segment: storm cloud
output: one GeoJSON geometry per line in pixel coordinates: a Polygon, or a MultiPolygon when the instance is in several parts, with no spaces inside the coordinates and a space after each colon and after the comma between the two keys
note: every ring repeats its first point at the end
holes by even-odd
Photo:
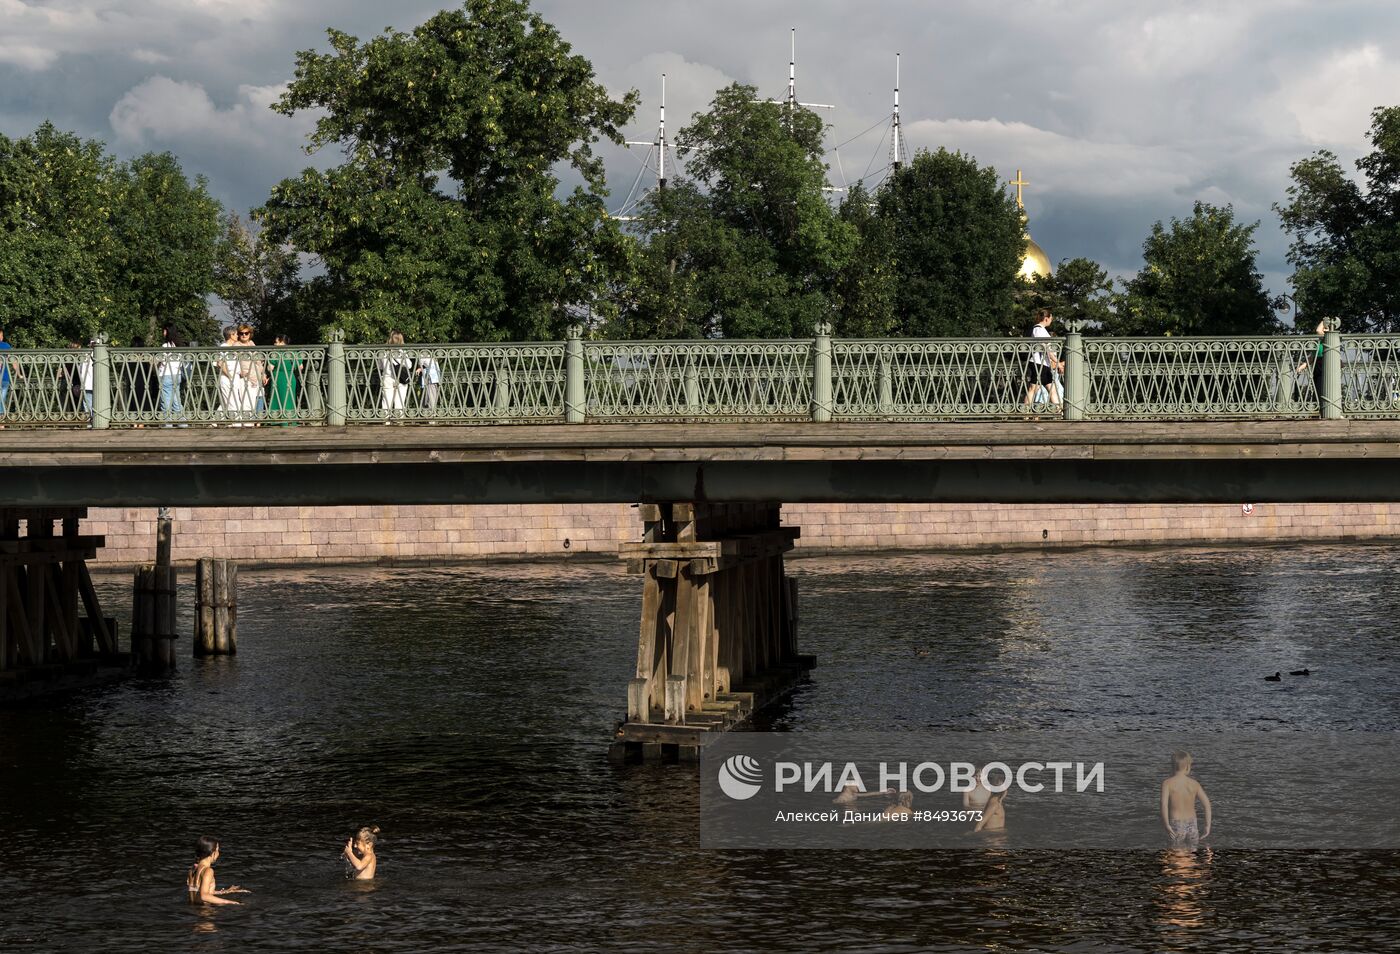
{"type": "MultiPolygon", "coordinates": [[[[643,101],[628,138],[652,138],[661,73],[668,75],[668,127],[672,134],[727,81],[753,83],[766,97],[784,94],[790,27],[798,29],[798,93],[803,100],[830,104],[832,185],[877,178],[887,159],[895,52],[902,53],[902,114],[909,147],[961,149],[1009,178],[1022,168],[1033,232],[1052,259],[1090,256],[1120,275],[1135,271],[1152,221],[1188,214],[1194,199],[1233,204],[1244,221],[1259,220],[1260,264],[1275,292],[1287,290],[1286,240],[1270,207],[1284,196],[1290,163],[1324,147],[1351,161],[1364,150],[1370,109],[1400,100],[1400,8],[1385,0],[1210,0],[1165,0],[1150,5],[1109,0],[884,0],[859,4],[830,0],[537,0],[536,6],[595,67],[601,80],[617,92],[638,88],[643,101]]],[[[444,6],[442,2],[339,0],[0,0],[0,132],[22,136],[43,120],[109,142],[118,155],[169,149],[233,210],[259,205],[275,182],[311,162],[302,151],[310,117],[279,117],[268,108],[291,75],[296,50],[325,47],[324,29],[333,26],[365,38],[389,26],[407,30],[444,6]]],[[[625,193],[639,170],[637,154],[606,148],[614,193],[625,193]]]]}

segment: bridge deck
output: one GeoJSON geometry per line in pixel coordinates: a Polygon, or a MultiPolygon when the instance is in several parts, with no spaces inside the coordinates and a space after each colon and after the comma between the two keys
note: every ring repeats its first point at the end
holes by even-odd
{"type": "Polygon", "coordinates": [[[1400,500],[1400,422],[1370,420],[1286,421],[1110,423],[1045,421],[957,423],[812,423],[459,426],[284,427],[84,431],[67,429],[0,431],[0,494],[19,505],[44,506],[76,505],[547,502],[630,502],[654,500],[1161,502],[1303,500],[1400,500]]]}

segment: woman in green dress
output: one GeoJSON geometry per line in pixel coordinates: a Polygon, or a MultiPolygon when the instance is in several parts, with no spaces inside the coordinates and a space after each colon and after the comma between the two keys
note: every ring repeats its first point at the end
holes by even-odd
{"type": "MultiPolygon", "coordinates": [[[[269,416],[284,427],[294,423],[287,419],[295,415],[298,408],[296,386],[297,361],[289,354],[279,354],[275,349],[267,358],[267,376],[269,384],[267,407],[269,416]]],[[[283,334],[275,336],[275,348],[280,349],[285,348],[289,343],[287,336],[283,334]]]]}

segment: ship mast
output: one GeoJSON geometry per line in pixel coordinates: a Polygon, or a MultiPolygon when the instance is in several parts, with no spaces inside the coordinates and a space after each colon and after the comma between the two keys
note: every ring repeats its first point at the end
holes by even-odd
{"type": "Polygon", "coordinates": [[[664,191],[667,184],[668,141],[666,134],[665,106],[666,100],[666,73],[661,75],[661,92],[658,127],[655,139],[651,141],[624,141],[628,147],[647,147],[648,151],[622,207],[612,218],[622,221],[631,221],[635,218],[630,214],[650,190],[638,192],[643,178],[648,172],[656,174],[656,190],[664,191]],[[655,166],[651,165],[655,158],[655,166]]]}

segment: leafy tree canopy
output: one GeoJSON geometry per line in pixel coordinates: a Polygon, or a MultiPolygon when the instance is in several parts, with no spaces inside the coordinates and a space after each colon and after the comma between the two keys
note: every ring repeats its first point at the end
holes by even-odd
{"type": "Polygon", "coordinates": [[[876,212],[874,196],[860,182],[849,190],[840,207],[839,218],[855,231],[856,246],[838,275],[833,292],[833,302],[835,314],[834,333],[846,337],[884,337],[892,334],[895,327],[895,306],[898,275],[894,266],[890,223],[876,212]]]}
{"type": "Polygon", "coordinates": [[[137,328],[151,347],[160,344],[162,327],[173,326],[186,341],[216,344],[216,330],[206,298],[214,289],[214,267],[221,230],[221,205],[208,194],[205,178],[187,179],[174,155],[165,153],[144,155],[118,167],[115,176],[118,197],[111,220],[115,251],[112,276],[116,302],[122,323],[137,328]]]}
{"type": "Polygon", "coordinates": [[[1292,238],[1289,254],[1301,324],[1310,325],[1323,316],[1340,318],[1344,332],[1392,332],[1400,329],[1400,106],[1375,108],[1369,136],[1373,149],[1356,163],[1364,183],[1347,176],[1334,153],[1324,150],[1293,164],[1287,203],[1275,206],[1292,238]]]}
{"type": "Polygon", "coordinates": [[[296,306],[306,303],[298,299],[300,264],[296,251],[270,242],[264,232],[254,233],[239,215],[229,214],[223,221],[223,234],[219,243],[215,272],[217,295],[225,302],[231,321],[253,325],[267,339],[276,334],[288,334],[296,343],[307,343],[319,334],[318,316],[306,314],[296,306]]]}
{"type": "Polygon", "coordinates": [[[1049,308],[1057,320],[1063,323],[1080,322],[1086,332],[1104,329],[1113,319],[1113,283],[1106,270],[1094,261],[1084,258],[1075,258],[1061,262],[1053,275],[1036,275],[1030,283],[1020,279],[1021,289],[1017,296],[1017,320],[1020,327],[1028,330],[1032,323],[1034,313],[1041,308],[1049,308]]]}
{"type": "Polygon", "coordinates": [[[212,264],[220,210],[201,179],[187,180],[174,156],[150,154],[117,164],[97,141],[85,141],[45,123],[32,135],[15,141],[0,135],[0,317],[9,338],[19,345],[57,347],[71,341],[85,342],[100,331],[124,346],[138,336],[151,343],[159,340],[159,329],[169,323],[195,334],[208,327],[206,295],[213,289],[212,264]]]}
{"type": "Polygon", "coordinates": [[[320,259],[325,271],[305,292],[334,309],[331,323],[343,326],[352,339],[380,340],[393,328],[420,340],[534,339],[558,335],[566,321],[565,306],[596,302],[629,264],[626,239],[604,209],[603,169],[591,146],[602,136],[620,142],[619,127],[633,115],[635,92],[616,102],[594,78],[592,67],[522,0],[467,0],[462,9],[441,12],[408,34],[391,30],[365,43],[341,31],[329,31],[331,53],[299,52],[295,78],[274,108],[287,115],[310,109],[321,111],[307,151],[335,144],[345,152],[345,162],[326,172],[310,169],[279,184],[257,214],[273,244],[289,244],[320,259]],[[584,183],[564,199],[556,198],[555,166],[570,164],[584,183]]]}
{"type": "Polygon", "coordinates": [[[1278,328],[1272,301],[1264,290],[1262,276],[1256,268],[1253,236],[1258,224],[1237,225],[1232,206],[1218,207],[1197,201],[1190,218],[1155,223],[1144,245],[1144,267],[1126,283],[1109,330],[1117,334],[1156,335],[1249,335],[1274,333],[1278,328]]]}
{"type": "Polygon", "coordinates": [[[937,152],[919,151],[910,163],[888,179],[878,194],[879,215],[888,223],[896,277],[895,334],[916,337],[985,336],[1007,333],[1013,320],[1014,293],[1025,242],[1021,213],[992,167],[980,168],[973,157],[940,148],[937,152]]]}
{"type": "Polygon", "coordinates": [[[708,111],[697,114],[677,138],[678,154],[687,159],[687,176],[650,195],[640,206],[638,227],[644,238],[637,256],[637,273],[620,321],[608,329],[635,336],[670,334],[686,337],[764,338],[809,336],[817,322],[830,318],[832,285],[856,242],[855,230],[837,217],[826,200],[821,120],[806,109],[759,101],[754,87],[735,84],[718,91],[708,111]]]}

